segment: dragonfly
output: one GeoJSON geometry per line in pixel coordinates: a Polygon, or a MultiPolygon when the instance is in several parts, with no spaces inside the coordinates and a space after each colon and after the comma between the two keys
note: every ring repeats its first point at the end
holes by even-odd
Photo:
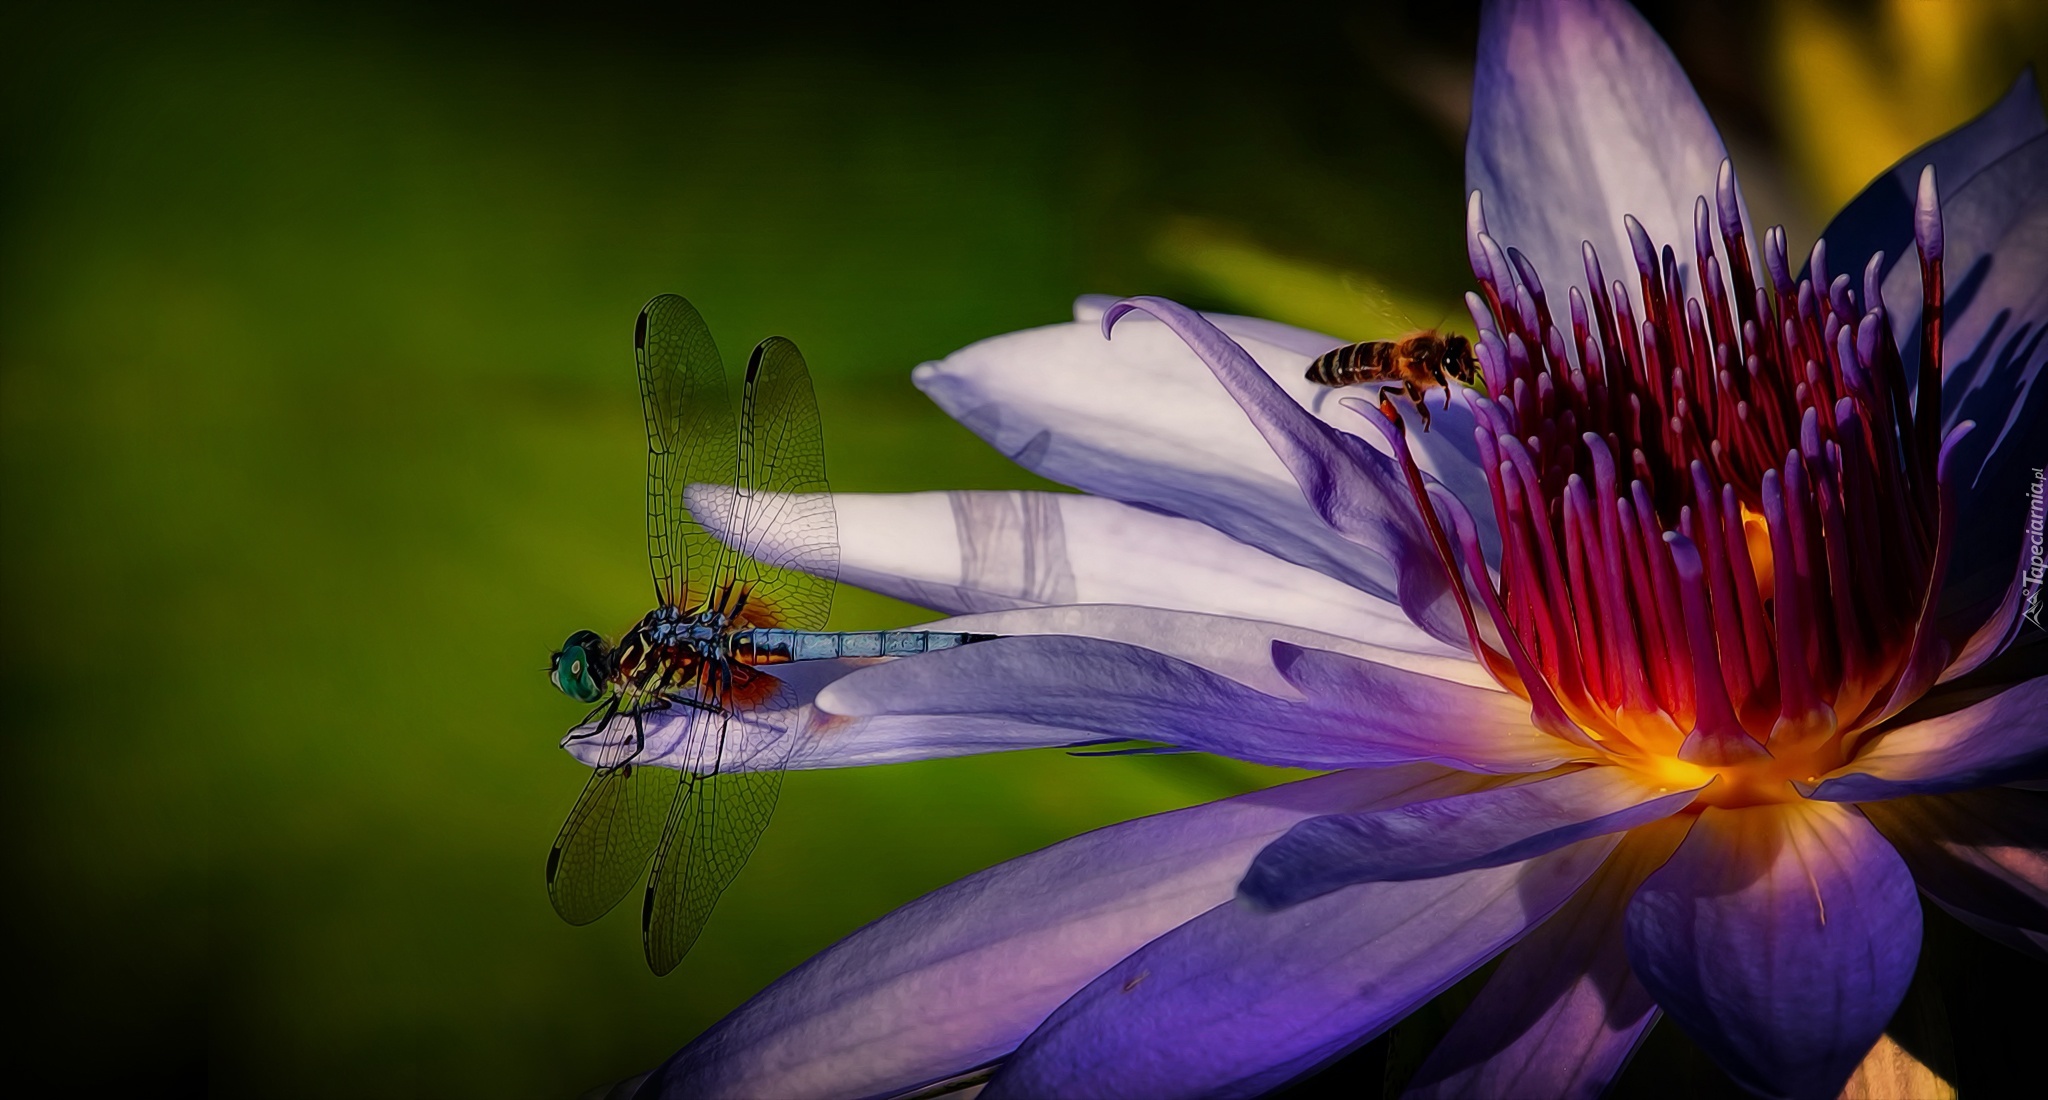
{"type": "Polygon", "coordinates": [[[796,662],[908,656],[982,641],[993,635],[910,630],[826,632],[838,566],[837,523],[826,479],[820,415],[807,364],[792,341],[773,336],[754,347],[746,365],[737,417],[729,402],[725,367],[701,313],[685,298],[668,293],[651,299],[638,315],[633,338],[647,442],[646,531],[656,605],[615,642],[590,629],[572,633],[548,663],[553,686],[592,709],[565,739],[593,769],[548,854],[545,883],[557,914],[575,926],[593,922],[618,905],[645,876],[640,925],[647,964],[658,976],[673,971],[697,940],[721,895],[749,858],[772,816],[798,734],[799,691],[774,668],[796,662]],[[650,751],[649,730],[660,734],[660,753],[650,751]]]}

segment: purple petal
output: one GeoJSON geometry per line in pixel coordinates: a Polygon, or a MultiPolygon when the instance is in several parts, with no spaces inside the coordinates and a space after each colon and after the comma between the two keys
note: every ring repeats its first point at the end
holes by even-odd
{"type": "Polygon", "coordinates": [[[2032,537],[2031,529],[2021,528],[2021,567],[2013,568],[2004,595],[1974,630],[1965,632],[1968,621],[1983,609],[1957,600],[1962,607],[1941,623],[1945,637],[1954,640],[1955,656],[1937,678],[1941,685],[1965,677],[2006,652],[2020,636],[2029,595],[2032,591],[2030,562],[2032,537]]]}
{"type": "MultiPolygon", "coordinates": [[[[644,715],[637,733],[631,717],[615,716],[602,730],[593,723],[578,724],[563,737],[562,746],[578,762],[595,767],[620,761],[616,749],[642,738],[637,763],[688,770],[710,759],[710,739],[717,738],[719,767],[724,771],[795,770],[865,766],[991,752],[1067,746],[1099,740],[1087,733],[1004,718],[958,718],[892,714],[858,717],[827,713],[816,706],[818,694],[835,680],[876,663],[865,658],[778,665],[772,674],[785,686],[764,708],[737,713],[723,725],[705,720],[705,712],[679,707],[644,715]]],[[[1412,658],[1429,665],[1432,658],[1412,658]]]]}
{"type": "Polygon", "coordinates": [[[1384,558],[1395,571],[1397,601],[1409,617],[1439,640],[1455,643],[1465,635],[1456,617],[1447,577],[1395,461],[1354,435],[1342,432],[1315,417],[1270,378],[1246,350],[1197,313],[1166,299],[1147,296],[1125,300],[1103,315],[1106,336],[1124,314],[1137,310],[1158,319],[1197,353],[1286,466],[1313,510],[1333,530],[1384,558]]]}
{"type": "Polygon", "coordinates": [[[1393,648],[1441,654],[1454,652],[1417,629],[1394,604],[1257,549],[1199,523],[1096,497],[1062,493],[954,491],[904,494],[836,494],[835,499],[841,543],[841,581],[954,614],[1051,605],[1127,604],[1288,623],[1393,648]]]}
{"type": "Polygon", "coordinates": [[[1866,803],[1860,809],[1898,851],[1921,889],[1952,912],[1960,912],[2048,937],[2048,794],[2001,788],[1866,803]]]}
{"type": "Polygon", "coordinates": [[[1569,745],[1532,746],[1527,736],[1491,742],[1488,731],[1514,731],[1512,714],[1527,707],[1516,697],[1388,667],[1387,682],[1405,684],[1411,700],[1434,699],[1442,705],[1414,715],[1393,707],[1377,720],[1332,712],[1265,693],[1209,670],[1139,646],[1079,637],[1008,637],[867,669],[834,683],[819,699],[825,710],[847,715],[910,714],[964,716],[1013,721],[1168,744],[1271,765],[1322,768],[1369,766],[1427,760],[1478,771],[1540,770],[1563,762],[1569,745]]]}
{"type": "Polygon", "coordinates": [[[1917,961],[1921,933],[1919,904],[1906,866],[1878,832],[1851,808],[1804,802],[1704,811],[1674,856],[1639,888],[1626,915],[1628,957],[1634,972],[1664,1010],[1741,1085],[1764,1096],[1833,1097],[1880,1035],[1904,995],[1917,961]]]}
{"type": "MultiPolygon", "coordinates": [[[[1237,405],[1185,343],[1159,323],[1134,319],[1120,326],[1116,341],[1105,341],[1097,325],[1058,325],[989,339],[917,369],[913,381],[948,413],[1028,469],[1094,494],[1201,522],[1238,540],[1391,602],[1397,600],[1398,572],[1388,558],[1333,531],[1312,510],[1291,474],[1237,405]]],[[[1314,386],[1301,377],[1308,357],[1247,338],[1245,347],[1305,396],[1314,386]]]]}
{"type": "Polygon", "coordinates": [[[1240,1097],[1260,1094],[1314,1069],[1373,1037],[1543,920],[1591,875],[1616,841],[1600,837],[1525,863],[1430,880],[1359,885],[1280,912],[1260,912],[1235,903],[1222,904],[1169,932],[1117,963],[1055,1011],[1005,1064],[984,1094],[985,1100],[1022,1097],[1240,1097]]]}
{"type": "Polygon", "coordinates": [[[1064,635],[1132,644],[1222,675],[1261,692],[1286,699],[1300,699],[1302,694],[1277,669],[1273,655],[1276,641],[1340,653],[1435,680],[1443,680],[1505,697],[1506,693],[1478,663],[1463,655],[1418,654],[1278,623],[1130,605],[1096,604],[1055,606],[954,617],[931,624],[929,629],[1003,635],[1064,635]]]}
{"type": "Polygon", "coordinates": [[[1483,9],[1465,173],[1467,191],[1481,191],[1490,236],[1523,252],[1546,283],[1551,302],[1563,302],[1567,285],[1583,275],[1582,242],[1591,241],[1610,273],[1633,254],[1621,219],[1633,214],[1655,242],[1681,247],[1692,238],[1694,199],[1713,192],[1725,150],[1717,130],[1670,51],[1638,13],[1620,0],[1521,0],[1490,3],[1483,9]]]}
{"type": "Polygon", "coordinates": [[[1595,1100],[1617,1076],[1658,1015],[1655,1003],[1630,972],[1622,942],[1625,906],[1639,884],[1671,855],[1690,827],[1691,818],[1674,818],[1629,833],[1589,882],[1555,914],[1505,954],[1499,967],[1411,1080],[1405,1096],[1421,1100],[1445,1100],[1520,1095],[1595,1100]]]}
{"type": "Polygon", "coordinates": [[[1259,853],[1239,888],[1242,897],[1268,908],[1284,908],[1359,882],[1412,880],[1519,862],[1588,838],[1627,830],[1670,816],[1688,805],[1702,785],[1680,790],[1648,785],[1641,776],[1621,767],[1597,766],[1554,776],[1390,809],[1320,817],[1299,824],[1259,853]]]}
{"type": "MultiPolygon", "coordinates": [[[[685,769],[709,758],[707,738],[721,738],[720,769],[725,771],[798,770],[863,766],[1002,751],[1068,746],[1096,739],[1073,730],[1038,726],[1014,720],[890,715],[856,718],[819,712],[813,698],[821,684],[871,663],[867,661],[808,662],[784,675],[802,688],[800,700],[792,705],[737,714],[722,728],[702,719],[704,712],[679,708],[644,717],[638,764],[685,769]]],[[[561,744],[578,762],[594,767],[622,760],[614,750],[637,738],[631,719],[616,717],[601,730],[589,723],[574,727],[561,744]]]]}
{"type": "MultiPolygon", "coordinates": [[[[1836,261],[1830,267],[1859,268],[1876,251],[1885,253],[1885,272],[1892,271],[1900,259],[1913,255],[1913,210],[1920,172],[1924,166],[1933,165],[1942,186],[1952,194],[1986,168],[2025,143],[2048,132],[2048,116],[2044,116],[2035,75],[2030,68],[2021,73],[2004,95],[1980,115],[1907,155],[1842,208],[1821,234],[1836,261]]],[[[1917,361],[1917,345],[1901,352],[1917,361]]],[[[1913,307],[1911,312],[1917,317],[1917,271],[1913,307]]],[[[1899,300],[1894,307],[1910,304],[1899,300]]]]}
{"type": "Polygon", "coordinates": [[[1275,642],[1271,658],[1280,675],[1315,707],[1381,730],[1382,745],[1404,744],[1416,753],[1450,753],[1463,761],[1492,761],[1496,766],[1482,769],[1534,771],[1538,762],[1590,758],[1589,754],[1538,729],[1531,720],[1529,704],[1519,698],[1492,691],[1482,696],[1443,682],[1444,676],[1414,675],[1432,671],[1405,658],[1399,666],[1384,660],[1363,660],[1323,648],[1275,642]]]}
{"type": "Polygon", "coordinates": [[[1952,907],[1938,899],[1932,899],[1949,914],[1986,937],[2032,958],[2048,962],[2048,933],[2019,928],[1989,919],[1952,907]]]}
{"type": "MultiPolygon", "coordinates": [[[[2048,454],[2048,387],[2041,384],[2042,365],[2048,362],[2048,136],[2044,134],[1984,170],[1942,203],[1946,230],[1943,407],[1945,423],[1976,422],[1951,459],[1957,471],[1957,507],[1969,537],[1958,538],[1942,595],[1943,626],[1948,637],[1962,637],[1992,616],[2018,569],[2029,511],[2025,504],[2034,472],[2048,454]]],[[[1918,292],[1917,264],[1910,288],[1918,292]]]]}
{"type": "Polygon", "coordinates": [[[791,971],[671,1058],[640,1095],[670,1097],[843,1097],[894,1093],[973,1068],[1007,1053],[1063,1001],[1124,955],[1228,899],[1245,862],[1265,842],[1305,816],[1432,796],[1474,781],[1443,769],[1413,767],[1325,776],[1097,830],[954,882],[870,924],[791,971]]]}
{"type": "MultiPolygon", "coordinates": [[[[1443,747],[1423,742],[1402,760],[1437,754],[1487,772],[1541,770],[1560,762],[1552,741],[1513,721],[1517,703],[1468,657],[1411,653],[1306,629],[1245,619],[1124,605],[1066,605],[965,616],[928,625],[930,629],[1013,635],[1068,635],[1141,645],[1272,696],[1300,698],[1273,663],[1275,641],[1361,658],[1370,667],[1388,666],[1391,686],[1411,677],[1428,690],[1447,682],[1449,693],[1418,695],[1416,705],[1426,709],[1453,706],[1473,690],[1500,718],[1451,731],[1443,747]]],[[[676,708],[645,716],[642,764],[680,768],[705,759],[706,738],[723,737],[722,767],[729,771],[835,768],[1098,742],[1102,732],[1044,725],[1013,716],[965,716],[906,713],[842,714],[817,706],[818,695],[841,677],[876,666],[873,660],[848,659],[777,666],[772,672],[786,688],[767,708],[736,714],[723,730],[700,721],[701,712],[676,708]]],[[[631,720],[616,718],[603,730],[580,724],[563,739],[563,747],[580,762],[593,766],[619,759],[611,750],[636,738],[631,720]]]]}
{"type": "Polygon", "coordinates": [[[1960,709],[1885,731],[1844,767],[1822,778],[1809,789],[1807,797],[1840,802],[1856,802],[1962,790],[2048,776],[2048,675],[2028,680],[1960,709]]]}

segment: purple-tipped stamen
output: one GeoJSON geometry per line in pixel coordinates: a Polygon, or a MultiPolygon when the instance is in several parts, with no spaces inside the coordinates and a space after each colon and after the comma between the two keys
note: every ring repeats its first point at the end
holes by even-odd
{"type": "MultiPolygon", "coordinates": [[[[1503,541],[1497,579],[1478,565],[1469,517],[1452,516],[1447,568],[1473,590],[1498,636],[1472,642],[1507,684],[1536,701],[1543,725],[1581,731],[1610,752],[1664,759],[1678,752],[1698,767],[1765,769],[1768,779],[1714,785],[1719,805],[1775,797],[1793,771],[1827,771],[1845,758],[1844,732],[1898,704],[1937,662],[1927,624],[1934,578],[1947,552],[1938,465],[1940,416],[1941,220],[1932,174],[1925,174],[1914,220],[1925,286],[1917,370],[1910,382],[1882,302],[1882,257],[1870,257],[1857,276],[1830,274],[1827,244],[1818,241],[1795,277],[1782,227],[1763,232],[1760,259],[1751,255],[1733,168],[1722,163],[1711,196],[1696,200],[1686,267],[1633,217],[1623,218],[1637,285],[1609,279],[1593,245],[1582,246],[1583,285],[1565,285],[1560,314],[1530,257],[1490,236],[1480,195],[1467,204],[1467,247],[1480,289],[1467,296],[1484,392],[1467,392],[1478,456],[1503,541]]],[[[1410,492],[1433,515],[1451,508],[1415,473],[1410,492]]],[[[1400,463],[1414,469],[1397,425],[1387,423],[1400,463]]]]}

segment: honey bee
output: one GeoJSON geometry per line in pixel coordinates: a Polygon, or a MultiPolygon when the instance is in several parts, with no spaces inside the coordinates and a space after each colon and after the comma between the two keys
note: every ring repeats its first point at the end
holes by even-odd
{"type": "Polygon", "coordinates": [[[1474,386],[1479,385],[1479,366],[1468,338],[1425,328],[1396,339],[1354,343],[1331,350],[1313,360],[1305,372],[1308,380],[1322,385],[1338,387],[1384,382],[1379,394],[1383,399],[1388,390],[1403,389],[1418,411],[1425,431],[1430,427],[1430,412],[1424,399],[1430,386],[1445,388],[1445,407],[1449,409],[1449,378],[1474,386]]]}

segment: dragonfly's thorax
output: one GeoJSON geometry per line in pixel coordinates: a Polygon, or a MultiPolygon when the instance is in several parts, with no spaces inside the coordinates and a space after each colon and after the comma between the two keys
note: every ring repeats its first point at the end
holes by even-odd
{"type": "Polygon", "coordinates": [[[648,613],[621,641],[617,652],[615,688],[630,696],[664,695],[692,682],[705,665],[721,665],[732,661],[733,627],[722,614],[709,610],[687,613],[663,605],[648,613]]]}
{"type": "Polygon", "coordinates": [[[723,614],[711,608],[687,614],[665,605],[652,610],[636,627],[634,634],[642,637],[649,646],[657,648],[681,648],[696,651],[708,656],[729,649],[727,640],[733,626],[723,614]]]}

